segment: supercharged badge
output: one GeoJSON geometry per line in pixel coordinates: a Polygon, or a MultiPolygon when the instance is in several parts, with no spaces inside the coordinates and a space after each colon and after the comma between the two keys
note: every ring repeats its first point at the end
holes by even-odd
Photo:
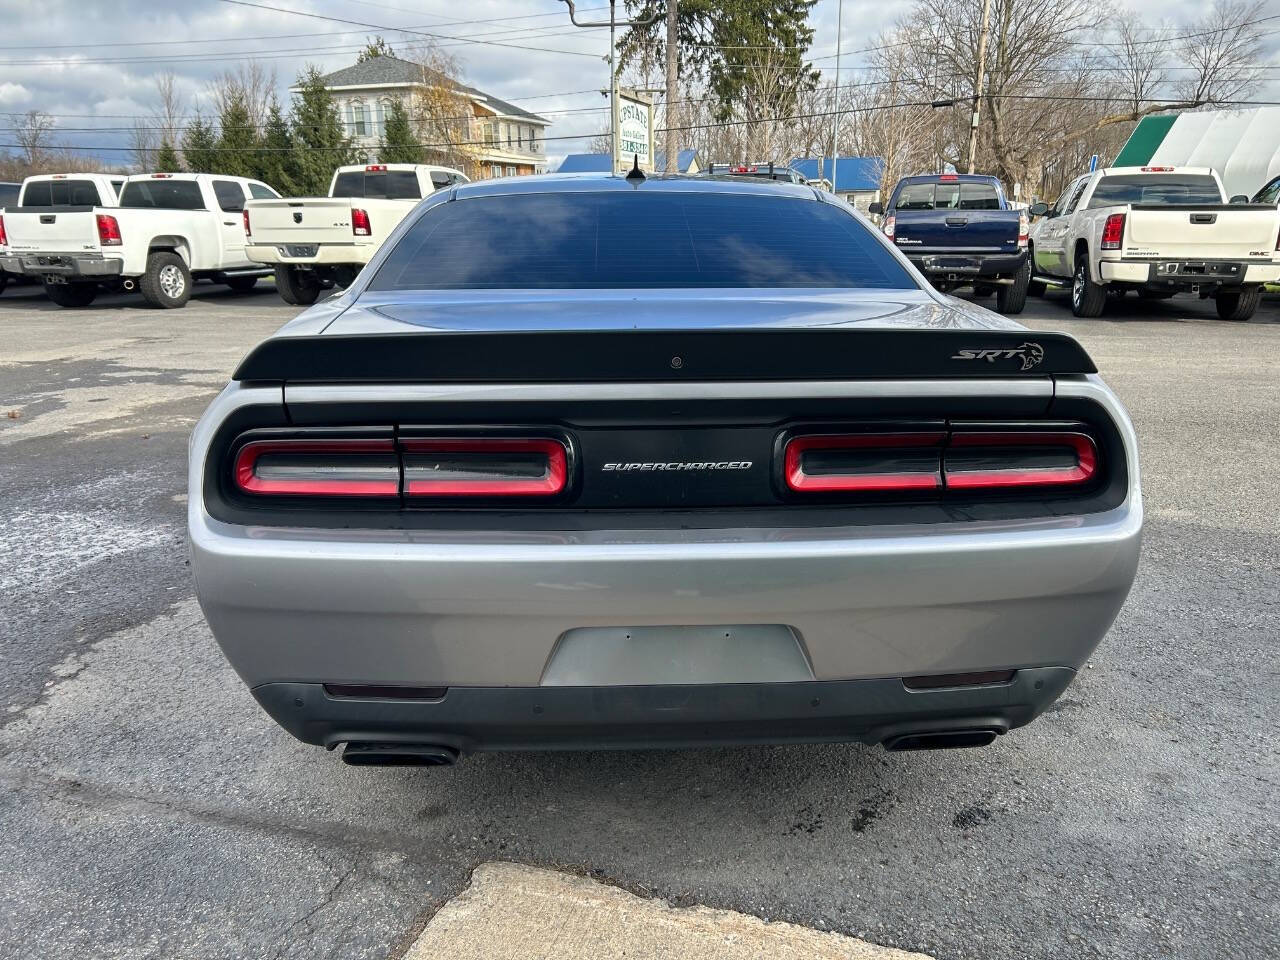
{"type": "Polygon", "coordinates": [[[1025,342],[1015,348],[960,349],[950,358],[954,360],[984,360],[992,364],[998,359],[1019,359],[1021,363],[1021,370],[1025,371],[1037,367],[1044,359],[1044,350],[1040,344],[1032,342],[1025,342]]]}
{"type": "Polygon", "coordinates": [[[605,462],[601,468],[602,472],[700,471],[748,470],[754,465],[752,461],[683,461],[679,462],[605,462]]]}

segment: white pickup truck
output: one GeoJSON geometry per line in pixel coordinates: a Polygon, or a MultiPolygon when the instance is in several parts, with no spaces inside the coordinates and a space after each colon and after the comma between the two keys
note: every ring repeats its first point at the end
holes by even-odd
{"type": "MultiPolygon", "coordinates": [[[[11,211],[24,204],[30,207],[40,207],[50,210],[82,205],[99,206],[116,206],[118,199],[118,193],[126,177],[122,174],[101,174],[77,173],[73,174],[50,174],[28,177],[19,184],[0,184],[0,259],[8,254],[7,236],[3,221],[5,207],[11,211]]],[[[10,279],[19,280],[25,279],[20,272],[10,273],[0,267],[0,292],[4,289],[10,279]]]]}
{"type": "Polygon", "coordinates": [[[1209,168],[1154,167],[1101,169],[1074,179],[1050,209],[1039,203],[1031,208],[1032,214],[1043,214],[1031,227],[1029,239],[1035,274],[1030,292],[1043,292],[1045,282],[1071,286],[1073,314],[1081,318],[1101,315],[1109,295],[1133,290],[1146,299],[1163,299],[1184,291],[1215,299],[1218,314],[1223,320],[1248,320],[1257,309],[1264,283],[1280,280],[1280,214],[1274,206],[1228,203],[1219,177],[1209,168]]]}
{"type": "Polygon", "coordinates": [[[252,197],[279,197],[268,185],[248,179],[215,174],[139,174],[125,178],[116,207],[90,203],[59,208],[20,206],[4,214],[9,253],[0,259],[1,269],[42,279],[50,299],[61,306],[80,307],[92,303],[101,288],[138,290],[150,305],[163,308],[182,307],[190,297],[194,280],[207,279],[226,284],[238,292],[249,290],[268,271],[245,257],[244,205],[252,197]]]}
{"type": "Polygon", "coordinates": [[[339,167],[335,172],[327,197],[253,201],[246,205],[246,228],[249,232],[248,256],[257,262],[275,266],[277,289],[289,304],[313,304],[323,288],[348,285],[395,228],[420,200],[437,190],[468,181],[467,176],[452,168],[415,164],[378,164],[339,167]]]}

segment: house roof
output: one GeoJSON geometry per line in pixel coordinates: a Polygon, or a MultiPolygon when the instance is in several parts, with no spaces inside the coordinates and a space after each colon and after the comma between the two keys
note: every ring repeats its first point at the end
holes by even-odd
{"type": "MultiPolygon", "coordinates": [[[[556,172],[561,173],[609,172],[613,169],[609,154],[598,153],[572,154],[565,157],[556,172]]],[[[697,150],[691,148],[678,152],[677,157],[678,171],[683,173],[688,171],[697,154],[697,150]]],[[[660,152],[655,155],[654,169],[661,172],[665,166],[665,154],[660,152]]]]}
{"type": "MultiPolygon", "coordinates": [[[[378,56],[322,76],[326,87],[359,86],[386,84],[416,84],[422,82],[423,74],[420,65],[392,56],[378,56]]],[[[459,83],[457,87],[462,92],[492,109],[500,115],[523,118],[545,124],[550,122],[540,116],[471,86],[459,83]]]]}
{"type": "MultiPolygon", "coordinates": [[[[833,188],[834,193],[875,191],[879,188],[885,162],[881,157],[838,157],[835,166],[836,179],[833,188]]],[[[827,157],[794,158],[789,165],[807,180],[831,179],[831,160],[827,157]]]]}

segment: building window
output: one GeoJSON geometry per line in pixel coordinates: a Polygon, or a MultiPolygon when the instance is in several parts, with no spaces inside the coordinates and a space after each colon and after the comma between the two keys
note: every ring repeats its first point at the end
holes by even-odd
{"type": "Polygon", "coordinates": [[[506,176],[510,177],[519,175],[515,166],[506,166],[506,176]]]}
{"type": "Polygon", "coordinates": [[[522,125],[517,125],[517,146],[523,150],[525,143],[525,127],[522,125]]]}
{"type": "Polygon", "coordinates": [[[492,178],[498,178],[502,177],[502,167],[498,164],[493,164],[492,169],[492,178]]]}
{"type": "Polygon", "coordinates": [[[363,136],[367,135],[367,131],[365,113],[365,107],[363,103],[357,102],[352,104],[352,122],[354,135],[359,136],[363,136]]]}
{"type": "Polygon", "coordinates": [[[510,149],[513,145],[512,125],[508,123],[504,125],[506,130],[506,146],[510,149]]]}

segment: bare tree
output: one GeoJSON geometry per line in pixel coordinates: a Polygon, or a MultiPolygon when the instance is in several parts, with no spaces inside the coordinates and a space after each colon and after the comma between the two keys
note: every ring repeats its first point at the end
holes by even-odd
{"type": "Polygon", "coordinates": [[[1216,0],[1201,19],[1192,24],[1177,48],[1178,62],[1195,69],[1195,75],[1179,83],[1178,96],[1187,101],[1197,103],[1217,103],[1244,98],[1255,91],[1261,83],[1263,56],[1261,34],[1254,25],[1267,6],[1266,0],[1248,3],[1243,0],[1216,0]]]}
{"type": "Polygon", "coordinates": [[[154,79],[159,105],[151,114],[151,121],[157,129],[159,141],[168,143],[176,149],[182,138],[184,101],[178,87],[176,74],[172,71],[167,71],[157,75],[154,79]]]}
{"type": "Polygon", "coordinates": [[[1118,90],[1130,111],[1139,111],[1157,95],[1167,80],[1166,67],[1169,55],[1170,29],[1164,26],[1144,36],[1140,20],[1130,11],[1120,8],[1114,16],[1116,40],[1114,44],[1118,90]]]}
{"type": "Polygon", "coordinates": [[[251,125],[259,131],[264,127],[272,98],[277,88],[277,76],[274,68],[268,69],[258,61],[247,61],[239,64],[235,69],[225,71],[215,76],[208,86],[209,97],[217,114],[222,116],[233,101],[242,101],[248,109],[251,125]]]}
{"type": "Polygon", "coordinates": [[[153,160],[158,143],[155,131],[146,118],[135,120],[130,135],[130,151],[134,166],[140,172],[147,172],[153,165],[153,160]]]}
{"type": "Polygon", "coordinates": [[[38,110],[30,110],[25,114],[15,117],[11,123],[16,143],[21,151],[21,159],[29,167],[39,167],[53,147],[52,133],[56,125],[55,119],[48,114],[38,110]]]}

